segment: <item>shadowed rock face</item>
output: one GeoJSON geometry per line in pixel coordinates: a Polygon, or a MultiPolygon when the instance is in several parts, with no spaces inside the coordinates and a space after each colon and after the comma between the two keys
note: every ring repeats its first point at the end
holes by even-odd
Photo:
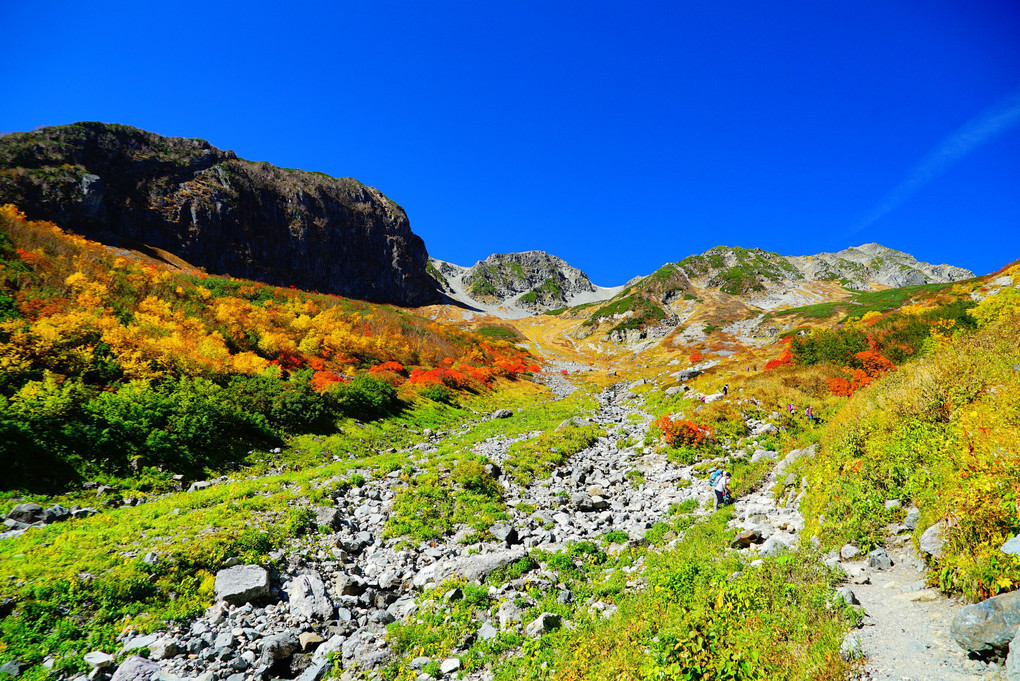
{"type": "Polygon", "coordinates": [[[411,231],[404,210],[380,192],[351,178],[338,178],[238,159],[233,152],[219,150],[203,140],[164,137],[126,126],[97,123],[81,123],[0,137],[0,203],[16,203],[30,218],[50,220],[66,229],[107,244],[133,248],[160,248],[208,271],[379,302],[417,306],[438,300],[435,282],[426,273],[427,253],[423,241],[411,231]]]}

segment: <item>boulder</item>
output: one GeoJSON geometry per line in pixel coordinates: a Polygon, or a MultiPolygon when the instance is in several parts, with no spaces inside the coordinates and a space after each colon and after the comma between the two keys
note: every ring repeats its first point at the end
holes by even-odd
{"type": "Polygon", "coordinates": [[[560,627],[562,622],[561,616],[550,612],[544,612],[525,627],[524,631],[525,635],[532,638],[540,636],[547,632],[554,630],[560,627]]]}
{"type": "Polygon", "coordinates": [[[451,674],[461,668],[461,662],[459,658],[453,657],[444,659],[440,666],[440,672],[446,675],[451,674]]]}
{"type": "Polygon", "coordinates": [[[260,662],[262,666],[270,667],[278,661],[285,660],[291,656],[301,648],[300,640],[298,634],[293,630],[263,638],[261,646],[261,657],[260,662]]]}
{"type": "Polygon", "coordinates": [[[1015,591],[990,598],[975,604],[965,606],[956,614],[951,627],[951,634],[958,644],[973,655],[982,658],[1004,658],[1020,624],[1020,591],[1015,591]]]}
{"type": "Polygon", "coordinates": [[[739,532],[736,536],[730,543],[731,548],[743,549],[747,548],[753,544],[758,544],[764,541],[760,532],[756,529],[747,529],[739,532]]]}
{"type": "Polygon", "coordinates": [[[943,522],[938,522],[925,530],[921,536],[919,542],[919,547],[921,551],[937,559],[942,557],[943,550],[945,542],[944,534],[945,526],[943,522]]]}
{"type": "Polygon", "coordinates": [[[920,509],[916,507],[911,507],[908,511],[903,523],[904,527],[911,532],[916,528],[920,518],[920,509]]]}
{"type": "Polygon", "coordinates": [[[18,660],[14,659],[7,662],[0,667],[0,674],[6,674],[14,678],[19,677],[24,671],[28,669],[28,665],[18,660]]]}
{"type": "Polygon", "coordinates": [[[489,530],[493,537],[504,544],[508,547],[517,544],[521,543],[518,532],[515,528],[504,524],[496,523],[491,526],[489,530]]]}
{"type": "Polygon", "coordinates": [[[877,570],[887,570],[892,568],[893,563],[884,548],[876,548],[868,554],[868,566],[877,570]]]}
{"type": "Polygon", "coordinates": [[[157,642],[159,638],[159,634],[153,633],[147,635],[137,636],[133,637],[126,642],[122,648],[121,653],[130,652],[142,649],[143,648],[149,648],[157,642]]]}
{"type": "Polygon", "coordinates": [[[494,625],[490,622],[484,622],[478,630],[477,635],[480,640],[491,640],[495,638],[498,633],[498,631],[494,625]]]}
{"type": "Polygon", "coordinates": [[[334,605],[327,595],[325,585],[318,574],[313,573],[298,576],[288,582],[284,587],[289,599],[289,610],[292,615],[311,619],[326,620],[332,618],[335,610],[334,605]]]}
{"type": "Polygon", "coordinates": [[[315,509],[316,518],[315,521],[317,526],[326,527],[334,531],[340,530],[342,522],[342,516],[338,508],[330,507],[320,507],[315,509]]]}
{"type": "Polygon", "coordinates": [[[335,587],[336,593],[342,596],[359,596],[364,593],[367,585],[365,581],[361,576],[344,573],[339,573],[335,580],[335,587]]]}
{"type": "Polygon", "coordinates": [[[215,595],[217,600],[221,600],[233,605],[242,605],[249,602],[264,600],[269,596],[269,573],[259,565],[239,565],[218,571],[215,580],[215,595]]]}
{"type": "Polygon", "coordinates": [[[314,661],[297,677],[297,681],[320,681],[325,675],[328,670],[332,668],[332,663],[325,661],[314,661]]]}
{"type": "Polygon", "coordinates": [[[845,561],[853,560],[862,553],[859,548],[850,544],[845,544],[840,550],[840,558],[845,561]]]}
{"type": "Polygon", "coordinates": [[[20,504],[14,507],[6,517],[19,522],[29,524],[36,522],[42,518],[43,514],[43,507],[38,504],[29,502],[20,504]]]}
{"type": "Polygon", "coordinates": [[[1008,654],[1005,663],[1005,681],[1020,681],[1020,639],[1015,635],[1008,648],[1008,654]]]}
{"type": "Polygon", "coordinates": [[[157,681],[160,677],[161,669],[159,664],[139,656],[130,656],[124,661],[112,676],[111,681],[157,681]]]}
{"type": "Polygon", "coordinates": [[[1000,551],[1005,554],[1020,555],[1020,535],[1016,535],[1008,540],[1000,547],[1000,551]]]}
{"type": "Polygon", "coordinates": [[[771,536],[763,542],[759,550],[760,555],[768,557],[778,555],[789,548],[788,544],[774,536],[771,536]]]}
{"type": "Polygon", "coordinates": [[[149,647],[150,655],[150,659],[157,660],[167,659],[175,656],[178,652],[178,647],[176,642],[171,639],[164,638],[157,641],[149,647]]]}
{"type": "Polygon", "coordinates": [[[109,667],[114,664],[115,658],[111,655],[102,651],[93,651],[82,656],[84,660],[91,668],[98,669],[109,667]]]}
{"type": "Polygon", "coordinates": [[[492,414],[492,418],[497,419],[502,419],[509,418],[513,416],[513,412],[508,409],[496,409],[492,414]]]}
{"type": "Polygon", "coordinates": [[[190,485],[187,491],[192,492],[199,491],[210,487],[214,484],[209,481],[197,481],[190,485]]]}
{"type": "Polygon", "coordinates": [[[463,556],[447,559],[426,567],[418,572],[412,581],[415,587],[421,588],[431,583],[440,583],[450,578],[458,576],[472,582],[481,582],[493,571],[522,559],[527,555],[523,548],[518,547],[510,549],[496,551],[486,554],[463,556]]]}

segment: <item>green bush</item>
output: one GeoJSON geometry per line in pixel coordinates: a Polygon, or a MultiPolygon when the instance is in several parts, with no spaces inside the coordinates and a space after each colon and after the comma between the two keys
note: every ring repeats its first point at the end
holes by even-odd
{"type": "Polygon", "coordinates": [[[356,377],[349,383],[339,383],[331,387],[327,394],[337,410],[345,416],[368,420],[381,418],[399,411],[400,404],[394,388],[384,381],[363,374],[356,377]]]}

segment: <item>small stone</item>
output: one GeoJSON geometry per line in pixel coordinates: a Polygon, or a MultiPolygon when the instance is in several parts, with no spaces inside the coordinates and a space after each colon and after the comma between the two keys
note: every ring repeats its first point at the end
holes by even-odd
{"type": "Polygon", "coordinates": [[[307,652],[313,649],[326,640],[323,637],[313,632],[302,632],[298,637],[302,652],[307,652]]]}
{"type": "Polygon", "coordinates": [[[841,599],[850,605],[860,605],[860,602],[851,588],[843,586],[836,589],[835,591],[837,599],[841,599]]]}
{"type": "Polygon", "coordinates": [[[885,501],[885,510],[891,510],[895,509],[900,508],[901,502],[895,499],[885,501]]]}

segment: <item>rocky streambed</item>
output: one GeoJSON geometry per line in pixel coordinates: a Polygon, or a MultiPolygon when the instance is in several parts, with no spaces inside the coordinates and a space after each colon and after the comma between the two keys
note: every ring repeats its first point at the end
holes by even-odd
{"type": "MultiPolygon", "coordinates": [[[[129,669],[170,679],[212,679],[321,678],[335,658],[349,672],[374,670],[392,657],[386,626],[415,616],[421,591],[453,578],[481,583],[490,573],[518,564],[532,550],[558,551],[573,543],[596,540],[615,530],[626,533],[627,541],[638,542],[679,503],[694,498],[699,507],[713,497],[706,483],[694,480],[692,466],[677,466],[641,447],[650,419],[640,408],[640,399],[623,384],[599,392],[595,412],[575,419],[600,426],[606,435],[545,477],[523,487],[505,476],[501,481],[509,519],[489,528],[490,541],[467,543],[473,534],[467,527],[443,539],[413,544],[402,538],[383,539],[384,527],[401,484],[398,471],[374,480],[366,472],[364,485],[335,494],[333,505],[315,506],[316,524],[330,528],[331,533],[298,538],[270,556],[272,567],[228,563],[216,576],[216,603],[194,621],[140,637],[127,630],[122,637],[124,651],[148,650],[148,661],[135,661],[129,669]]],[[[490,638],[507,629],[534,636],[561,623],[550,617],[521,621],[531,600],[524,586],[556,588],[557,578],[550,570],[534,565],[523,575],[488,588],[490,597],[499,606],[477,614],[481,620],[477,635],[490,638]]],[[[472,450],[499,468],[515,438],[495,436],[476,444],[472,450]]],[[[406,451],[410,462],[421,464],[437,451],[441,438],[433,434],[431,440],[406,451]]],[[[561,397],[574,389],[569,378],[550,372],[546,382],[561,397]]],[[[436,661],[449,673],[460,667],[456,657],[436,661]]],[[[113,671],[112,660],[97,659],[99,670],[113,671]]],[[[598,602],[591,605],[612,612],[613,606],[598,602]]]]}

